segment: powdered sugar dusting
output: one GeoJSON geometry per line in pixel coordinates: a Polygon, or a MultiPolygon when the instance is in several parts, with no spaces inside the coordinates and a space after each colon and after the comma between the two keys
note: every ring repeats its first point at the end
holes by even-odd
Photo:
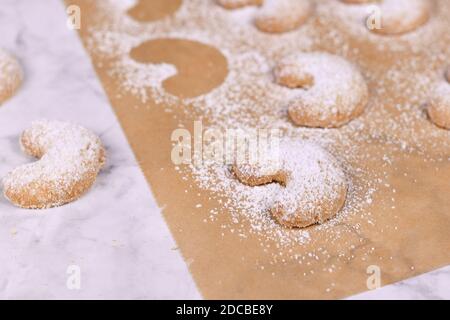
{"type": "Polygon", "coordinates": [[[320,205],[325,198],[332,203],[341,197],[341,192],[347,188],[345,175],[340,166],[334,158],[315,145],[298,142],[292,142],[283,146],[281,158],[283,159],[285,168],[291,174],[286,186],[277,198],[276,202],[283,207],[288,217],[296,214],[298,210],[305,212],[319,212],[319,218],[324,208],[320,205]]]}
{"type": "MultiPolygon", "coordinates": [[[[63,122],[42,120],[34,122],[29,129],[24,132],[21,139],[21,145],[25,153],[41,159],[39,161],[16,168],[3,179],[5,194],[21,193],[26,189],[30,195],[38,194],[41,188],[51,188],[47,192],[65,199],[73,190],[75,184],[80,183],[86,179],[95,177],[105,161],[103,147],[98,137],[90,131],[80,126],[63,122]]],[[[47,204],[51,206],[59,205],[64,202],[47,204]]]]}
{"type": "MultiPolygon", "coordinates": [[[[246,163],[233,166],[239,180],[244,183],[248,180],[256,180],[266,177],[270,179],[260,181],[267,182],[277,182],[284,186],[274,194],[270,208],[272,212],[276,210],[280,215],[277,219],[288,225],[306,225],[325,221],[336,214],[341,208],[342,199],[346,197],[347,184],[345,175],[337,161],[321,148],[316,145],[296,140],[284,140],[276,155],[274,150],[269,150],[270,156],[263,157],[262,161],[255,164],[246,163]]],[[[256,182],[249,185],[256,184],[260,185],[263,183],[256,182]]]]}
{"type": "Polygon", "coordinates": [[[301,104],[301,109],[308,109],[307,113],[315,115],[315,118],[319,120],[325,120],[329,118],[333,115],[350,115],[359,107],[367,101],[368,90],[364,79],[356,68],[344,59],[330,54],[317,53],[298,54],[286,57],[281,61],[276,70],[278,69],[277,78],[284,77],[295,77],[300,74],[303,78],[309,76],[314,80],[314,85],[300,94],[290,105],[294,109],[296,109],[297,104],[301,104]]]}
{"type": "MultiPolygon", "coordinates": [[[[414,31],[398,37],[385,37],[369,32],[364,23],[368,14],[366,5],[350,5],[337,1],[316,0],[315,15],[295,31],[275,36],[259,32],[252,23],[258,8],[252,7],[231,11],[218,6],[214,1],[192,0],[183,2],[182,7],[172,16],[150,24],[140,24],[133,20],[111,1],[98,2],[100,23],[90,30],[87,46],[92,53],[112,62],[110,71],[120,82],[125,93],[131,93],[144,102],[151,99],[166,110],[176,109],[185,113],[188,119],[207,118],[210,125],[218,129],[241,128],[278,128],[286,138],[306,140],[323,148],[336,157],[343,167],[349,187],[346,205],[336,218],[326,223],[303,230],[282,228],[272,219],[269,208],[284,187],[276,183],[255,187],[246,186],[238,181],[228,166],[213,164],[177,168],[184,181],[191,178],[204,190],[212,194],[218,205],[212,209],[207,222],[215,221],[219,215],[230,215],[230,223],[223,226],[224,231],[236,233],[245,238],[251,233],[260,237],[262,246],[274,245],[281,250],[274,258],[274,263],[286,260],[304,261],[307,257],[296,255],[295,248],[316,241],[311,235],[319,233],[328,241],[336,241],[343,234],[355,234],[368,228],[380,228],[370,210],[378,191],[396,192],[386,181],[388,172],[396,152],[418,153],[427,158],[430,150],[443,150],[450,147],[450,133],[437,129],[426,119],[422,107],[429,99],[435,84],[450,56],[448,16],[450,5],[436,10],[428,23],[414,31]],[[343,57],[359,68],[370,89],[369,103],[364,115],[339,129],[308,129],[294,126],[287,116],[287,102],[303,93],[303,89],[290,89],[276,84],[272,70],[280,59],[288,55],[313,51],[326,51],[343,57]],[[184,100],[169,94],[161,87],[160,81],[177,71],[167,65],[140,65],[129,58],[130,50],[145,41],[159,38],[181,38],[198,41],[218,48],[227,57],[229,72],[225,81],[221,86],[202,96],[184,100]],[[375,145],[379,148],[374,152],[367,151],[375,145]],[[358,217],[358,223],[354,223],[353,217],[358,217]]],[[[310,254],[315,257],[328,257],[331,253],[323,251],[310,254]]],[[[387,199],[381,200],[387,208],[395,207],[387,199]]]]}

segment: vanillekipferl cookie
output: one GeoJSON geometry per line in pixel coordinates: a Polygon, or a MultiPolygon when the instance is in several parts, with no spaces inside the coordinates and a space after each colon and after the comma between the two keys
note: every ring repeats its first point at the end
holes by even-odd
{"type": "Polygon", "coordinates": [[[32,123],[31,127],[23,132],[20,141],[21,147],[26,154],[38,158],[36,162],[18,167],[9,173],[3,180],[3,188],[5,197],[19,207],[31,209],[40,209],[58,206],[71,202],[77,199],[89,189],[95,181],[98,173],[105,163],[105,152],[99,137],[90,131],[78,125],[64,122],[43,120],[32,123]]]}
{"type": "Polygon", "coordinates": [[[269,33],[282,33],[294,30],[301,26],[312,14],[314,6],[311,0],[218,0],[219,4],[228,9],[235,9],[247,6],[261,6],[261,8],[256,14],[254,21],[255,26],[261,31],[269,33]]]}
{"type": "Polygon", "coordinates": [[[17,59],[7,52],[1,49],[0,50],[0,105],[8,99],[13,96],[20,86],[22,82],[23,76],[23,72],[21,67],[17,59]]]}
{"type": "Polygon", "coordinates": [[[279,193],[273,201],[270,211],[274,218],[283,226],[300,228],[327,221],[332,218],[341,210],[345,203],[347,195],[348,185],[344,171],[340,163],[330,154],[319,146],[309,142],[301,141],[287,140],[282,142],[279,149],[270,151],[271,155],[256,163],[249,163],[235,164],[232,169],[239,181],[250,186],[259,186],[270,183],[277,183],[281,184],[279,193]]]}
{"type": "Polygon", "coordinates": [[[279,84],[293,89],[301,88],[297,97],[288,103],[288,113],[293,122],[299,126],[330,128],[342,126],[358,116],[363,112],[368,101],[368,88],[365,80],[356,66],[338,56],[321,52],[301,53],[288,56],[278,62],[274,70],[275,81],[279,84]]]}
{"type": "Polygon", "coordinates": [[[426,23],[430,18],[432,10],[432,0],[382,0],[378,6],[381,14],[381,28],[374,28],[370,31],[380,34],[387,35],[401,35],[415,30],[426,23]]]}
{"type": "Polygon", "coordinates": [[[439,82],[432,92],[432,96],[428,105],[427,112],[430,119],[434,124],[442,128],[446,129],[450,129],[450,67],[446,70],[445,79],[439,82]]]}

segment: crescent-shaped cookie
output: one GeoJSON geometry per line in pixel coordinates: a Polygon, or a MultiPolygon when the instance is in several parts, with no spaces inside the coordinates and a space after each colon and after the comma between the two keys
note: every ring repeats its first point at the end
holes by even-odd
{"type": "Polygon", "coordinates": [[[233,170],[239,181],[250,186],[258,186],[269,183],[279,183],[281,187],[270,209],[273,216],[280,224],[289,227],[306,227],[318,223],[322,223],[334,217],[342,208],[346,200],[348,185],[345,174],[341,166],[335,158],[321,147],[308,142],[288,140],[282,143],[277,155],[272,149],[273,157],[264,157],[268,160],[257,163],[243,163],[234,165],[233,170]]]}
{"type": "Polygon", "coordinates": [[[288,103],[288,113],[293,122],[299,126],[330,128],[342,126],[358,116],[362,113],[368,101],[368,88],[364,79],[357,67],[339,56],[321,52],[293,54],[280,60],[274,70],[275,79],[278,84],[291,88],[302,88],[297,97],[288,103]]]}
{"type": "Polygon", "coordinates": [[[17,206],[30,209],[40,209],[58,206],[71,202],[77,199],[89,189],[95,181],[98,173],[105,161],[105,151],[99,138],[92,132],[78,125],[63,122],[42,120],[34,122],[31,127],[23,132],[20,141],[23,150],[26,154],[40,159],[33,163],[23,165],[10,172],[3,180],[4,196],[17,206]]]}
{"type": "Polygon", "coordinates": [[[21,67],[17,59],[7,52],[1,49],[0,50],[0,105],[8,99],[13,96],[20,86],[22,82],[23,78],[23,72],[21,67]]]}

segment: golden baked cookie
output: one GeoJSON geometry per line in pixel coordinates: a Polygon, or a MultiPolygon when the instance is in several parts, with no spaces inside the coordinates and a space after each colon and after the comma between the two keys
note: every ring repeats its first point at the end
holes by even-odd
{"type": "Polygon", "coordinates": [[[277,65],[274,70],[275,79],[278,84],[291,88],[303,88],[299,92],[298,96],[288,103],[288,113],[293,122],[299,126],[330,128],[342,126],[358,116],[363,112],[368,100],[368,88],[365,80],[357,68],[345,59],[328,53],[315,52],[295,54],[284,58],[277,65]]]}
{"type": "Polygon", "coordinates": [[[234,9],[241,8],[247,6],[257,6],[261,5],[265,1],[263,0],[217,0],[217,3],[223,7],[227,9],[234,9]]]}
{"type": "Polygon", "coordinates": [[[445,129],[450,129],[450,68],[445,75],[446,79],[440,82],[437,86],[433,91],[427,110],[428,115],[431,121],[438,126],[445,129]]]}
{"type": "Polygon", "coordinates": [[[23,72],[21,67],[16,58],[0,48],[0,105],[15,94],[22,82],[23,76],[23,72]]]}
{"type": "Polygon", "coordinates": [[[376,33],[386,35],[398,35],[410,32],[415,30],[426,23],[430,19],[432,8],[432,1],[428,0],[384,0],[380,3],[379,7],[381,15],[381,28],[375,28],[371,30],[376,33]]]}
{"type": "Polygon", "coordinates": [[[302,228],[318,223],[322,223],[332,218],[341,210],[345,203],[347,194],[348,185],[345,174],[341,166],[335,158],[322,148],[312,143],[301,141],[289,140],[282,142],[277,154],[273,153],[274,159],[253,164],[238,164],[233,166],[233,170],[239,181],[250,186],[258,186],[269,183],[280,183],[280,189],[270,209],[274,218],[283,226],[302,228]]]}
{"type": "Polygon", "coordinates": [[[273,33],[279,33],[288,32],[296,29],[305,22],[312,13],[313,9],[313,3],[309,0],[276,0],[268,1],[266,0],[261,10],[257,14],[255,20],[255,24],[258,29],[264,32],[273,33]]]}
{"type": "Polygon", "coordinates": [[[19,207],[31,209],[40,209],[58,206],[71,202],[77,199],[89,189],[95,181],[98,173],[105,161],[105,151],[99,138],[92,132],[78,125],[63,122],[42,120],[34,122],[31,127],[23,132],[20,141],[23,150],[26,154],[38,158],[36,162],[18,167],[8,174],[3,180],[3,188],[5,197],[19,207]]]}

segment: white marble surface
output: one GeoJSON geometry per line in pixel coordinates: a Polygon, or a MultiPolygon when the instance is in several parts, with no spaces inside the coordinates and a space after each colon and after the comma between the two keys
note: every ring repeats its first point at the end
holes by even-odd
{"type": "Polygon", "coordinates": [[[431,299],[450,299],[450,266],[446,267],[402,281],[395,284],[382,287],[376,290],[370,291],[352,297],[349,299],[403,299],[401,300],[410,299],[418,300],[431,299]]]}
{"type": "Polygon", "coordinates": [[[33,119],[42,118],[69,120],[82,124],[96,131],[101,137],[107,148],[109,159],[94,188],[78,201],[63,207],[40,212],[17,209],[0,196],[0,298],[64,298],[201,298],[182,258],[154,201],[120,127],[76,33],[66,28],[66,17],[61,0],[0,0],[0,46],[5,47],[18,56],[25,69],[26,80],[18,95],[0,107],[0,176],[4,176],[10,169],[29,160],[21,153],[18,143],[19,134],[33,119]],[[69,265],[78,265],[81,269],[81,290],[69,290],[66,285],[67,277],[66,271],[69,265]]]}
{"type": "MultiPolygon", "coordinates": [[[[18,95],[0,107],[0,177],[19,164],[29,161],[20,151],[18,143],[19,134],[33,119],[44,118],[74,121],[95,130],[101,137],[108,149],[108,166],[99,176],[98,182],[88,194],[78,201],[63,207],[39,212],[17,209],[0,196],[0,299],[36,298],[43,299],[109,298],[128,299],[201,298],[199,293],[173,240],[129,147],[85,52],[75,32],[66,28],[65,12],[61,0],[2,0],[0,4],[0,46],[8,49],[19,57],[25,69],[26,80],[18,95]],[[71,265],[79,265],[81,272],[81,290],[69,290],[66,285],[68,275],[65,270],[71,265]]],[[[429,298],[450,298],[450,266],[430,273],[354,297],[375,299],[386,298],[416,299],[429,298]]]]}

